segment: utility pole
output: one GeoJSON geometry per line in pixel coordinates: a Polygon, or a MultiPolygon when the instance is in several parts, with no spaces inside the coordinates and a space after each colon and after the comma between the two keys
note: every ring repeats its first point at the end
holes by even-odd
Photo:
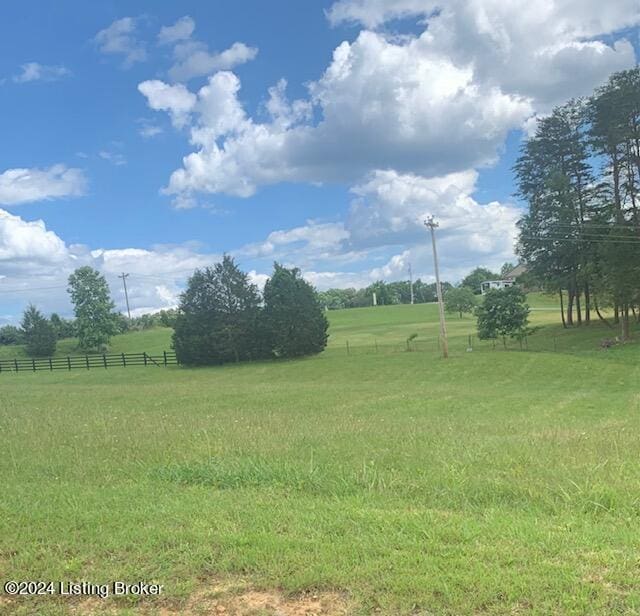
{"type": "Polygon", "coordinates": [[[426,220],[424,222],[425,226],[429,228],[431,233],[436,281],[436,288],[439,308],[440,334],[442,345],[443,358],[448,359],[448,345],[443,300],[440,282],[438,261],[435,234],[435,230],[439,225],[434,221],[432,215],[426,220]]]}
{"type": "Polygon", "coordinates": [[[131,317],[129,304],[127,288],[126,283],[126,278],[130,275],[127,273],[126,275],[123,271],[122,275],[118,276],[118,278],[121,278],[123,282],[127,310],[129,320],[131,317]]]}
{"type": "Polygon", "coordinates": [[[412,269],[411,263],[409,263],[408,270],[410,282],[410,304],[413,305],[414,303],[414,290],[413,286],[412,269]]]}

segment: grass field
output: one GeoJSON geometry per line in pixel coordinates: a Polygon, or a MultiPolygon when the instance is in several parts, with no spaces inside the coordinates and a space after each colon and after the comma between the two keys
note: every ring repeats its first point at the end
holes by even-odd
{"type": "MultiPolygon", "coordinates": [[[[542,328],[527,340],[528,352],[472,339],[473,353],[466,350],[475,326],[471,317],[449,317],[451,359],[439,360],[435,305],[381,307],[332,312],[329,349],[317,357],[289,362],[266,362],[206,369],[142,368],[0,375],[0,478],[0,580],[155,581],[166,586],[163,596],[154,599],[10,598],[0,594],[0,613],[19,614],[234,614],[529,614],[639,613],[640,435],[639,345],[631,344],[600,351],[599,340],[615,335],[599,323],[567,332],[559,328],[553,300],[535,297],[532,321],[542,328]],[[406,352],[406,337],[418,333],[412,352],[406,352]]],[[[118,337],[113,352],[168,349],[170,331],[161,329],[118,337]]]]}

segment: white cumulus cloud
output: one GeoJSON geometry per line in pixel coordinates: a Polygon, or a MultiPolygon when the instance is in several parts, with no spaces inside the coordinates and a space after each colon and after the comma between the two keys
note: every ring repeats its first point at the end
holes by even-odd
{"type": "Polygon", "coordinates": [[[196,77],[209,75],[216,71],[223,70],[228,70],[254,59],[258,52],[257,48],[249,46],[241,42],[235,42],[228,48],[220,52],[210,52],[204,43],[193,41],[177,44],[174,50],[176,61],[169,71],[169,75],[173,81],[187,81],[196,77]]]}
{"type": "Polygon", "coordinates": [[[633,47],[629,41],[614,35],[624,29],[640,24],[640,4],[635,0],[619,0],[609,3],[592,0],[546,0],[542,3],[525,0],[449,0],[445,2],[430,0],[339,0],[328,11],[330,23],[353,22],[374,29],[396,18],[417,17],[425,24],[430,46],[444,54],[457,64],[472,64],[479,81],[497,85],[505,92],[531,97],[538,105],[548,107],[572,97],[587,94],[615,71],[633,66],[636,62],[633,47]],[[614,42],[608,44],[598,38],[613,34],[614,42]]]}
{"type": "Polygon", "coordinates": [[[82,170],[75,168],[69,168],[61,164],[44,169],[32,168],[21,168],[9,169],[0,174],[0,204],[10,206],[19,204],[66,197],[75,197],[83,195],[86,189],[86,179],[82,170]]]}
{"type": "Polygon", "coordinates": [[[185,40],[190,38],[195,28],[195,21],[189,16],[183,16],[172,25],[162,27],[158,35],[158,43],[162,45],[173,44],[179,41],[185,40]]]}
{"type": "Polygon", "coordinates": [[[353,44],[343,43],[335,50],[333,60],[321,78],[310,85],[310,99],[288,102],[284,92],[284,81],[272,88],[266,107],[271,115],[270,121],[260,123],[246,116],[238,93],[241,82],[231,73],[216,74],[210,80],[210,85],[225,102],[224,108],[218,104],[215,114],[207,113],[206,89],[200,90],[191,129],[191,140],[196,150],[183,159],[183,168],[173,172],[166,192],[175,195],[203,192],[250,196],[261,185],[286,181],[324,182],[329,181],[356,181],[372,169],[389,168],[428,175],[438,175],[488,162],[494,159],[509,130],[522,124],[532,113],[531,105],[521,97],[505,95],[495,86],[486,87],[474,82],[472,68],[455,66],[444,57],[432,53],[422,37],[397,42],[378,33],[362,32],[353,44]],[[321,120],[315,125],[309,121],[313,105],[320,110],[321,120]]]}
{"type": "Polygon", "coordinates": [[[173,125],[179,128],[183,127],[189,119],[189,115],[193,108],[196,102],[196,96],[192,93],[182,84],[169,85],[159,80],[150,80],[142,82],[138,85],[138,89],[147,99],[150,109],[166,111],[170,115],[173,125]]]}
{"type": "Polygon", "coordinates": [[[94,40],[102,54],[119,55],[124,56],[123,67],[128,68],[137,62],[145,61],[147,58],[147,54],[144,44],[136,39],[137,24],[137,19],[132,17],[124,17],[113,22],[111,25],[97,33],[94,40]]]}
{"type": "MultiPolygon", "coordinates": [[[[489,164],[496,160],[509,130],[524,128],[533,115],[546,113],[553,105],[590,91],[614,71],[635,65],[634,47],[618,31],[640,23],[640,6],[636,0],[622,0],[614,6],[593,0],[549,0],[543,4],[517,0],[453,0],[444,4],[426,0],[340,0],[327,13],[332,22],[353,21],[374,29],[395,18],[412,17],[422,23],[422,33],[398,35],[385,30],[362,30],[353,41],[340,43],[323,75],[308,84],[308,98],[289,102],[283,80],[270,89],[266,109],[271,117],[261,121],[248,115],[240,99],[240,82],[236,76],[211,77],[208,87],[192,94],[198,98],[189,117],[193,150],[171,177],[166,192],[181,202],[190,202],[193,193],[225,193],[247,198],[261,186],[284,181],[311,182],[356,182],[376,168],[432,177],[489,164]],[[222,103],[204,101],[209,88],[222,103]]],[[[176,63],[169,73],[175,81],[222,70],[252,55],[241,43],[220,54],[212,54],[190,38],[175,45],[176,63]]],[[[154,109],[153,97],[147,96],[154,109]]]]}

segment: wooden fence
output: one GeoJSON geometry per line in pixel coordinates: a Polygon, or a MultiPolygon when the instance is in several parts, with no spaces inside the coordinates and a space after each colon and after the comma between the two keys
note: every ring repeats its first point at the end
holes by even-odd
{"type": "Polygon", "coordinates": [[[175,352],[164,351],[161,355],[152,355],[145,353],[97,354],[78,356],[57,357],[22,359],[0,359],[0,372],[42,371],[84,369],[141,366],[156,366],[160,367],[178,364],[175,352]]]}

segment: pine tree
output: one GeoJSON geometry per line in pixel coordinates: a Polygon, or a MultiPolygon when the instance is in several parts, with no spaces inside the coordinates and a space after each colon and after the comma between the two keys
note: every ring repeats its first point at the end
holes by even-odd
{"type": "Polygon", "coordinates": [[[298,268],[288,269],[275,262],[273,276],[266,282],[264,290],[264,306],[261,321],[263,331],[269,348],[276,357],[295,357],[318,353],[326,348],[328,323],[321,304],[313,287],[303,279],[298,268]]]}
{"type": "Polygon", "coordinates": [[[50,356],[55,353],[57,336],[54,328],[51,324],[40,312],[36,307],[30,304],[24,312],[21,325],[25,345],[25,349],[28,355],[33,357],[50,356]]]}
{"type": "Polygon", "coordinates": [[[181,302],[174,326],[173,345],[180,363],[187,365],[208,365],[259,358],[263,354],[261,338],[258,329],[258,320],[260,309],[260,299],[257,287],[249,282],[248,276],[239,269],[231,257],[224,256],[223,261],[210,268],[195,271],[188,282],[188,287],[181,297],[181,302]]]}

